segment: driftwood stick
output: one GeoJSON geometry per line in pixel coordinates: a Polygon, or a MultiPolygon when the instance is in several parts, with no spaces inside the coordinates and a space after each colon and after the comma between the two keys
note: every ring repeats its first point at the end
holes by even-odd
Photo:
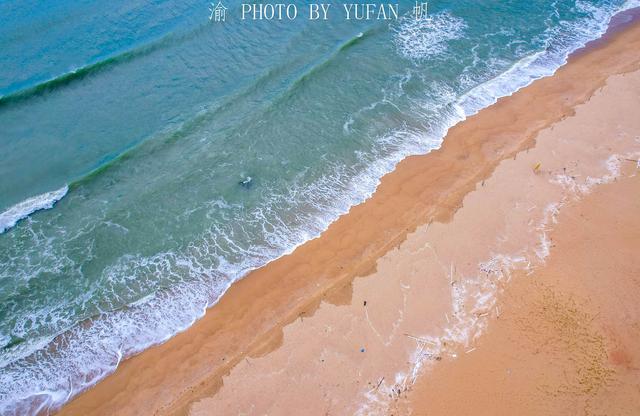
{"type": "Polygon", "coordinates": [[[409,338],[410,338],[423,343],[429,343],[433,345],[437,345],[434,342],[423,338],[418,337],[405,333],[403,334],[409,338]]]}

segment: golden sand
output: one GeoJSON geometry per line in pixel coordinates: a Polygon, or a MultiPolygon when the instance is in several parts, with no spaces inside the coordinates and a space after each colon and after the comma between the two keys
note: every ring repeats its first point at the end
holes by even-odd
{"type": "MultiPolygon", "coordinates": [[[[611,286],[595,286],[584,293],[555,288],[552,280],[541,279],[532,289],[525,282],[563,266],[568,280],[580,281],[578,262],[570,237],[584,225],[569,214],[597,204],[609,188],[625,186],[625,193],[618,205],[626,214],[595,208],[599,230],[609,230],[608,223],[637,214],[637,179],[628,178],[636,173],[640,131],[640,27],[635,25],[574,59],[552,77],[542,79],[452,128],[439,150],[402,161],[394,172],[385,176],[373,197],[336,221],[324,234],[234,284],[205,317],[183,333],[124,362],[115,373],[65,406],[60,413],[75,414],[351,414],[357,412],[424,412],[436,393],[442,399],[428,414],[467,414],[447,412],[449,404],[459,405],[465,387],[477,392],[478,406],[493,406],[509,393],[527,403],[562,395],[563,388],[581,398],[627,384],[619,363],[637,372],[638,355],[623,337],[612,338],[596,318],[598,311],[580,306],[611,286]],[[514,361],[542,339],[556,361],[530,360],[538,378],[523,376],[529,388],[501,390],[502,367],[492,377],[480,378],[481,370],[494,371],[473,357],[498,360],[506,354],[514,361]],[[518,315],[508,296],[512,289],[522,294],[524,306],[541,313],[519,315],[521,323],[503,328],[507,313],[518,315]],[[507,339],[518,339],[501,350],[495,344],[501,327],[507,339]],[[526,330],[545,322],[538,332],[526,330]],[[619,348],[612,348],[611,339],[618,340],[619,348]]],[[[607,282],[622,272],[628,281],[639,270],[633,256],[602,256],[602,274],[591,280],[607,282]]],[[[630,307],[616,331],[637,330],[638,311],[630,307]]],[[[593,404],[580,398],[552,408],[574,414],[593,404]]],[[[619,246],[603,244],[606,239],[592,238],[585,249],[605,253],[619,246]]],[[[619,287],[623,294],[640,306],[637,283],[619,287]]],[[[629,238],[619,243],[621,251],[639,247],[637,227],[629,238]]],[[[638,402],[638,386],[631,393],[611,397],[626,398],[622,408],[638,402]]],[[[602,309],[617,297],[611,295],[600,298],[602,309]]]]}

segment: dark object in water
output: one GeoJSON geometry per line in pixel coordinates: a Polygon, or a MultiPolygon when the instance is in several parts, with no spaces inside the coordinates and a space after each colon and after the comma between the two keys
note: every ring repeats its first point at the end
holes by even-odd
{"type": "Polygon", "coordinates": [[[12,334],[8,343],[1,348],[4,349],[9,349],[26,341],[26,339],[24,338],[13,335],[12,334]]]}
{"type": "Polygon", "coordinates": [[[252,187],[253,183],[253,178],[249,176],[246,177],[246,178],[238,183],[241,186],[248,189],[252,187]]]}

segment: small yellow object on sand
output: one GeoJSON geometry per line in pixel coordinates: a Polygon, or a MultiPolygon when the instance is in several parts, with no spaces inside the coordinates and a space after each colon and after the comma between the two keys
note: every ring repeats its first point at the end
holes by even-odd
{"type": "Polygon", "coordinates": [[[538,173],[540,169],[541,165],[541,162],[538,162],[534,167],[533,169],[534,173],[538,173]]]}

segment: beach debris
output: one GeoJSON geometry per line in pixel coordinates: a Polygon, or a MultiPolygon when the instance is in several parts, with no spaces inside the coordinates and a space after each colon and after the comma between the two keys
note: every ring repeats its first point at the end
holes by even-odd
{"type": "Polygon", "coordinates": [[[417,355],[417,357],[418,357],[416,362],[422,361],[423,353],[424,350],[427,344],[423,342],[422,344],[421,342],[420,350],[417,355]]]}
{"type": "Polygon", "coordinates": [[[636,166],[639,170],[640,168],[640,159],[636,159],[624,158],[624,160],[631,162],[637,163],[636,164],[636,166]]]}
{"type": "Polygon", "coordinates": [[[360,349],[360,352],[363,353],[365,352],[365,348],[364,347],[360,349]]]}
{"type": "Polygon", "coordinates": [[[384,375],[379,381],[376,386],[376,387],[371,390],[371,392],[376,391],[377,391],[384,380],[384,375]]]}
{"type": "Polygon", "coordinates": [[[475,346],[474,348],[472,348],[470,349],[465,352],[467,354],[472,352],[476,350],[475,346]]]}
{"type": "Polygon", "coordinates": [[[366,307],[367,306],[367,302],[365,299],[363,305],[364,306],[366,307]]]}
{"type": "Polygon", "coordinates": [[[541,162],[537,162],[535,166],[533,168],[533,172],[537,174],[538,173],[540,172],[541,162]]]}

